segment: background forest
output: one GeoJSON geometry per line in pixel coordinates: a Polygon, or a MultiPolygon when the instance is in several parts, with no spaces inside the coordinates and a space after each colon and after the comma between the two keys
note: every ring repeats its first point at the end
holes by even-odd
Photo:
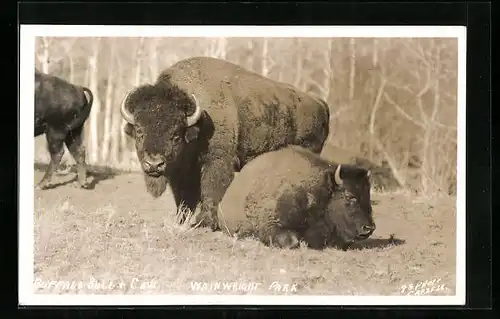
{"type": "MultiPolygon", "coordinates": [[[[128,90],[141,84],[154,82],[161,70],[182,59],[194,56],[209,56],[225,59],[278,81],[290,83],[305,91],[319,95],[329,104],[331,111],[331,132],[328,143],[355,153],[377,163],[387,162],[398,182],[423,194],[436,193],[453,193],[456,186],[457,122],[457,86],[458,56],[457,39],[423,38],[157,38],[37,37],[35,64],[40,71],[61,77],[73,83],[89,87],[94,93],[94,104],[85,128],[88,164],[138,171],[139,167],[133,143],[121,130],[124,124],[119,111],[120,103],[128,90]]],[[[41,136],[36,140],[35,161],[48,163],[49,157],[45,147],[45,137],[41,136]]],[[[62,162],[74,163],[67,151],[62,162]]]]}

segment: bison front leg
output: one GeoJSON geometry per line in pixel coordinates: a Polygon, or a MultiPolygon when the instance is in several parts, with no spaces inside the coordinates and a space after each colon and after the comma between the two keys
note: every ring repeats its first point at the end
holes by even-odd
{"type": "Polygon", "coordinates": [[[316,224],[310,227],[305,231],[303,240],[307,243],[308,247],[314,249],[319,250],[325,248],[327,245],[329,236],[327,236],[328,230],[327,225],[321,221],[316,224]]]}
{"type": "Polygon", "coordinates": [[[260,237],[261,242],[268,246],[281,248],[288,249],[294,249],[299,247],[300,245],[298,238],[298,234],[293,231],[281,228],[276,227],[276,228],[269,229],[263,234],[260,237]]]}
{"type": "Polygon", "coordinates": [[[222,157],[212,158],[205,162],[201,171],[201,200],[200,211],[196,216],[194,223],[204,227],[208,227],[215,231],[219,229],[217,214],[218,206],[234,177],[234,164],[231,156],[226,156],[222,157]]]}
{"type": "Polygon", "coordinates": [[[85,159],[86,155],[85,147],[83,144],[83,126],[73,130],[69,132],[65,140],[65,143],[69,151],[75,160],[77,165],[77,174],[79,182],[81,188],[87,189],[90,186],[87,182],[87,171],[85,159]]]}
{"type": "Polygon", "coordinates": [[[65,132],[61,132],[50,128],[46,132],[47,145],[50,155],[51,159],[49,165],[45,174],[42,179],[36,187],[39,189],[47,189],[53,174],[58,167],[64,153],[63,145],[65,137],[65,132]]]}
{"type": "Polygon", "coordinates": [[[172,183],[172,189],[177,209],[177,213],[179,217],[179,222],[184,223],[188,216],[186,211],[186,207],[192,213],[194,213],[199,202],[200,198],[200,180],[193,177],[196,175],[194,173],[191,178],[185,179],[178,181],[172,183]]]}

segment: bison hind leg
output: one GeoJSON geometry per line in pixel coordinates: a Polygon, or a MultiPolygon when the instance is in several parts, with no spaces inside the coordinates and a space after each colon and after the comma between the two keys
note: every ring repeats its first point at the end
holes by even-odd
{"type": "Polygon", "coordinates": [[[41,181],[37,184],[36,188],[43,190],[48,188],[52,178],[53,174],[59,166],[61,160],[64,153],[64,142],[65,132],[63,132],[49,128],[46,133],[47,147],[49,151],[51,157],[49,165],[46,172],[41,181]]]}
{"type": "Polygon", "coordinates": [[[76,161],[77,169],[77,174],[79,183],[81,188],[88,189],[90,184],[87,181],[87,168],[85,159],[86,157],[86,152],[85,147],[83,143],[83,125],[70,131],[65,139],[65,143],[70,153],[76,161]]]}

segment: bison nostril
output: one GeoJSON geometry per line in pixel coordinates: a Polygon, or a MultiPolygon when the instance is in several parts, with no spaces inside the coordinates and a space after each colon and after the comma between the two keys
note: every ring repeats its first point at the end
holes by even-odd
{"type": "Polygon", "coordinates": [[[164,161],[144,161],[144,167],[145,171],[150,172],[161,172],[165,170],[166,165],[164,161]]]}
{"type": "Polygon", "coordinates": [[[166,165],[164,161],[161,161],[157,163],[156,166],[158,170],[164,170],[166,165]]]}
{"type": "Polygon", "coordinates": [[[162,156],[158,155],[145,155],[145,156],[142,162],[142,166],[145,172],[150,173],[162,173],[165,171],[166,167],[166,162],[164,158],[162,156]]]}

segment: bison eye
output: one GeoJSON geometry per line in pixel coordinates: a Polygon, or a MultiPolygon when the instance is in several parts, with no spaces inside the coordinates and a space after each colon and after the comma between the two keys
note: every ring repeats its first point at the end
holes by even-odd
{"type": "Polygon", "coordinates": [[[355,202],[356,200],[355,196],[351,195],[352,194],[347,194],[345,197],[347,201],[351,202],[355,202]]]}
{"type": "Polygon", "coordinates": [[[179,142],[181,138],[179,134],[178,136],[177,134],[173,136],[172,139],[173,142],[179,142]]]}

